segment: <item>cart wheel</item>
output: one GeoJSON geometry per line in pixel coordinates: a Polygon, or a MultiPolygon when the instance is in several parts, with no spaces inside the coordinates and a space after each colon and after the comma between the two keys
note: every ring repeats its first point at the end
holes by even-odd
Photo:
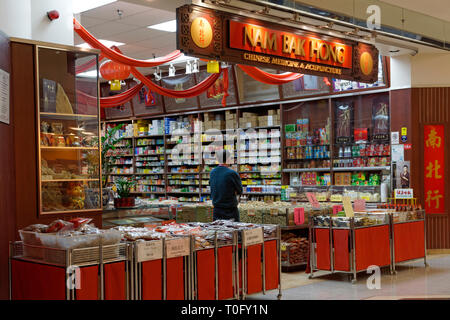
{"type": "Polygon", "coordinates": [[[277,300],[281,300],[282,296],[282,294],[281,293],[277,295],[277,300]]]}

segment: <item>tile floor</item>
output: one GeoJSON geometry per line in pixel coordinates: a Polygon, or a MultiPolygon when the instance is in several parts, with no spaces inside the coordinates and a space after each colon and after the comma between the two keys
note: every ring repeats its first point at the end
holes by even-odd
{"type": "MultiPolygon", "coordinates": [[[[427,260],[429,267],[425,268],[423,260],[418,260],[397,265],[397,275],[391,275],[388,268],[381,271],[381,288],[370,290],[367,286],[367,281],[370,275],[363,272],[358,273],[358,280],[356,284],[352,284],[347,275],[340,274],[328,275],[310,280],[305,272],[282,273],[282,299],[291,300],[342,300],[381,299],[385,300],[400,299],[450,299],[450,253],[429,255],[427,260]]],[[[247,297],[248,300],[257,299],[276,299],[279,291],[270,291],[264,295],[260,294],[247,297]]]]}

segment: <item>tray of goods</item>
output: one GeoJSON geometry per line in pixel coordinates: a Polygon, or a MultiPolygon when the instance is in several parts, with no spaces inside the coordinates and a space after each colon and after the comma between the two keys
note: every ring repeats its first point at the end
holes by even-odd
{"type": "Polygon", "coordinates": [[[23,243],[23,258],[29,258],[36,259],[55,264],[65,265],[67,261],[67,250],[72,250],[71,253],[72,264],[94,262],[100,260],[100,245],[104,246],[103,253],[103,259],[114,259],[119,257],[124,252],[118,247],[113,247],[121,242],[121,234],[114,230],[101,230],[88,223],[93,219],[81,218],[76,218],[69,221],[59,220],[55,220],[49,225],[35,224],[19,230],[19,234],[23,243]]]}

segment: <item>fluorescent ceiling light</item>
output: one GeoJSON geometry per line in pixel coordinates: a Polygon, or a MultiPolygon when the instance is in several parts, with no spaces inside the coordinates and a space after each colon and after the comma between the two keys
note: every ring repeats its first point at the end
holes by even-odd
{"type": "Polygon", "coordinates": [[[109,4],[118,1],[116,0],[75,0],[77,1],[73,1],[73,13],[75,14],[90,10],[95,8],[109,4]]]}
{"type": "Polygon", "coordinates": [[[96,73],[99,73],[95,70],[90,70],[92,71],[89,71],[77,74],[76,76],[78,77],[93,78],[97,77],[98,75],[99,77],[101,76],[96,73]]]}
{"type": "MultiPolygon", "coordinates": [[[[112,46],[119,46],[124,45],[124,43],[107,40],[99,39],[98,41],[102,42],[101,43],[109,48],[112,46]]],[[[81,43],[83,44],[76,45],[76,47],[90,49],[88,48],[92,48],[89,44],[85,43],[81,43]]]]}
{"type": "Polygon", "coordinates": [[[157,30],[171,32],[176,32],[176,20],[170,20],[172,21],[168,21],[161,23],[149,26],[147,28],[155,29],[157,30]]]}

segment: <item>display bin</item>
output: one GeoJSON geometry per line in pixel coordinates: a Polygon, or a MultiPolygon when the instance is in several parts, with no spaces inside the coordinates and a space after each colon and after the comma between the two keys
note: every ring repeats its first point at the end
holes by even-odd
{"type": "Polygon", "coordinates": [[[240,252],[239,261],[239,291],[241,299],[246,299],[247,296],[261,293],[266,294],[266,291],[274,290],[278,289],[279,293],[277,298],[281,300],[281,228],[277,225],[261,225],[263,226],[239,231],[239,238],[241,242],[238,246],[240,252]]]}
{"type": "Polygon", "coordinates": [[[192,271],[193,267],[192,250],[192,236],[179,236],[175,238],[166,238],[164,241],[163,252],[164,256],[163,271],[164,276],[163,285],[163,300],[192,300],[192,271]]]}
{"type": "Polygon", "coordinates": [[[237,231],[212,231],[200,237],[194,236],[192,240],[196,243],[193,246],[193,265],[194,267],[192,276],[193,282],[193,295],[194,299],[203,300],[219,300],[238,299],[238,295],[237,272],[238,268],[237,261],[237,250],[238,236],[237,231]]]}
{"type": "Polygon", "coordinates": [[[395,272],[396,265],[400,263],[420,259],[424,259],[425,266],[428,266],[426,258],[426,227],[425,210],[416,210],[414,211],[395,212],[390,213],[392,246],[391,252],[393,264],[393,271],[395,272]]]}
{"type": "Polygon", "coordinates": [[[93,247],[70,249],[60,249],[26,244],[21,241],[10,242],[9,258],[10,288],[10,299],[15,300],[128,300],[128,289],[127,282],[128,268],[126,262],[128,258],[127,243],[108,245],[101,245],[93,247]]]}
{"type": "Polygon", "coordinates": [[[162,238],[158,240],[140,240],[133,242],[129,242],[130,249],[130,253],[128,262],[130,271],[128,280],[131,291],[131,299],[136,300],[187,300],[193,298],[191,293],[192,269],[191,236],[177,236],[179,237],[162,238]]]}
{"type": "Polygon", "coordinates": [[[327,274],[334,273],[346,273],[353,276],[352,283],[356,282],[357,272],[366,271],[369,266],[374,265],[381,267],[385,267],[389,266],[392,273],[390,230],[390,222],[388,214],[375,214],[358,214],[354,217],[349,218],[345,217],[334,217],[317,215],[310,217],[309,221],[310,243],[310,266],[311,272],[309,277],[313,279],[316,271],[326,271],[327,274]]]}

